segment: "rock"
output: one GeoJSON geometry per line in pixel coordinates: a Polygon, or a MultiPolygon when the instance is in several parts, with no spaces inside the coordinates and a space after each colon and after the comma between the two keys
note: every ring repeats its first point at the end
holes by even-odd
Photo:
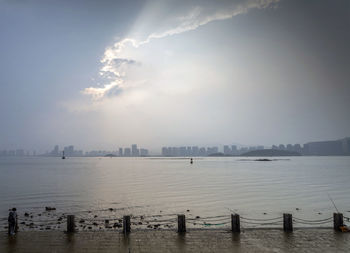
{"type": "Polygon", "coordinates": [[[120,228],[123,226],[119,223],[114,223],[113,226],[115,228],[120,228]]]}
{"type": "Polygon", "coordinates": [[[54,207],[45,207],[46,212],[47,211],[52,211],[57,209],[54,207]]]}
{"type": "Polygon", "coordinates": [[[45,230],[50,230],[51,228],[50,227],[46,227],[45,230]]]}
{"type": "Polygon", "coordinates": [[[20,222],[20,224],[24,225],[26,223],[24,222],[20,222]]]}
{"type": "Polygon", "coordinates": [[[109,222],[108,218],[107,220],[106,218],[105,223],[108,224],[109,222]]]}
{"type": "Polygon", "coordinates": [[[268,213],[264,212],[263,214],[266,215],[268,213]]]}
{"type": "Polygon", "coordinates": [[[201,216],[196,216],[196,219],[199,219],[200,217],[201,216]]]}
{"type": "Polygon", "coordinates": [[[97,218],[99,216],[95,215],[94,214],[94,218],[97,218]]]}
{"type": "Polygon", "coordinates": [[[90,227],[89,225],[88,229],[92,229],[91,225],[90,227]]]}
{"type": "Polygon", "coordinates": [[[29,213],[25,212],[24,216],[27,217],[29,217],[29,213]]]}
{"type": "Polygon", "coordinates": [[[38,214],[38,216],[41,216],[41,214],[38,214]]]}
{"type": "Polygon", "coordinates": [[[138,225],[142,225],[143,223],[142,222],[138,222],[138,225]]]}
{"type": "Polygon", "coordinates": [[[107,209],[110,211],[111,211],[115,210],[112,208],[107,209]]]}
{"type": "Polygon", "coordinates": [[[148,225],[147,228],[152,228],[152,225],[148,225]]]}
{"type": "Polygon", "coordinates": [[[140,216],[140,220],[141,218],[143,221],[144,217],[145,216],[140,216]]]}
{"type": "Polygon", "coordinates": [[[190,212],[189,208],[188,210],[187,208],[187,212],[190,212]]]}
{"type": "Polygon", "coordinates": [[[295,209],[298,211],[301,209],[297,208],[295,209]]]}
{"type": "Polygon", "coordinates": [[[94,226],[98,226],[98,223],[94,222],[93,223],[94,226]]]}
{"type": "Polygon", "coordinates": [[[84,219],[80,219],[79,222],[80,223],[84,223],[86,221],[84,219]]]}

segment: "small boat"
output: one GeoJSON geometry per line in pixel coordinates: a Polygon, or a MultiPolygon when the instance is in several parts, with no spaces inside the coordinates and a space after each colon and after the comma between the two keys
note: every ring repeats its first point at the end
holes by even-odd
{"type": "Polygon", "coordinates": [[[62,159],[66,159],[65,154],[64,156],[64,151],[62,151],[62,159]]]}

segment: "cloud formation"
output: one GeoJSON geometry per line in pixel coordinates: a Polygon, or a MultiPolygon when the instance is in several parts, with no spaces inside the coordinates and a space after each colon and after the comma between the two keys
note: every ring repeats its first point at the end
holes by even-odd
{"type": "Polygon", "coordinates": [[[83,90],[83,94],[91,95],[93,99],[98,100],[110,94],[116,94],[116,90],[125,88],[126,82],[125,78],[127,72],[130,67],[136,65],[137,61],[133,59],[135,50],[155,40],[183,33],[194,30],[213,21],[229,19],[237,15],[245,13],[254,8],[263,8],[274,7],[279,0],[247,0],[243,1],[222,1],[213,3],[212,1],[202,2],[199,4],[195,1],[188,1],[183,10],[175,11],[175,14],[168,16],[166,20],[158,20],[158,22],[163,24],[161,31],[151,32],[144,40],[139,40],[132,38],[125,38],[117,42],[112,46],[107,48],[101,61],[100,76],[102,80],[100,87],[89,87],[83,90]]]}

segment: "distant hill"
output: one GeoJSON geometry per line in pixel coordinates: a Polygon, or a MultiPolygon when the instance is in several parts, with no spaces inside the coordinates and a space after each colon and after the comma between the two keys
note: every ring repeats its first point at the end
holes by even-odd
{"type": "Polygon", "coordinates": [[[301,154],[297,152],[281,150],[271,149],[262,149],[260,150],[256,150],[248,152],[241,154],[241,156],[264,156],[268,157],[273,156],[301,156],[301,154]]]}
{"type": "Polygon", "coordinates": [[[225,156],[225,154],[221,152],[217,152],[219,153],[214,153],[207,155],[209,156],[216,157],[221,156],[225,156]]]}
{"type": "Polygon", "coordinates": [[[116,155],[112,154],[107,154],[103,157],[118,157],[116,155]]]}

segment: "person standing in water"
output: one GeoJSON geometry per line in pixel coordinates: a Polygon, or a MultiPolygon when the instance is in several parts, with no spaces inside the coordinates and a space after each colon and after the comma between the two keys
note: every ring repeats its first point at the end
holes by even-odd
{"type": "Polygon", "coordinates": [[[17,224],[16,225],[17,221],[17,217],[16,208],[12,208],[12,210],[10,210],[8,218],[8,229],[9,227],[8,231],[9,235],[14,235],[17,229],[16,230],[17,224]]]}

